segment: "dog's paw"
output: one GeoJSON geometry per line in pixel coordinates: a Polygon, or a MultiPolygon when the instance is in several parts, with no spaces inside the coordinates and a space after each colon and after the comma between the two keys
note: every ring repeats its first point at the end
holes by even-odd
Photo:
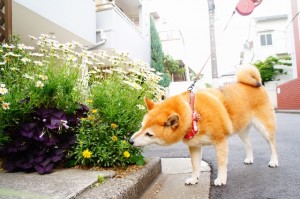
{"type": "Polygon", "coordinates": [[[278,167],[279,166],[278,161],[270,161],[269,163],[269,167],[272,168],[278,167]]]}
{"type": "Polygon", "coordinates": [[[198,183],[198,176],[197,178],[193,177],[190,178],[185,181],[185,185],[193,185],[198,183]]]}
{"type": "Polygon", "coordinates": [[[214,184],[215,186],[219,186],[226,185],[226,180],[220,178],[216,178],[218,179],[215,179],[214,184]]]}
{"type": "Polygon", "coordinates": [[[253,158],[251,159],[252,158],[247,158],[244,160],[244,164],[250,165],[248,164],[253,164],[253,158]]]}

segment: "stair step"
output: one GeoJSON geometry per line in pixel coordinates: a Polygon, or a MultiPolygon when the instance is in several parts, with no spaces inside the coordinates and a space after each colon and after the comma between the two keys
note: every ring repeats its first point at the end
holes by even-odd
{"type": "Polygon", "coordinates": [[[201,164],[201,172],[200,176],[199,183],[195,185],[186,186],[184,183],[186,179],[190,177],[192,171],[191,166],[190,158],[161,158],[162,166],[162,172],[150,186],[148,187],[140,198],[143,199],[164,199],[168,198],[177,199],[188,199],[192,198],[203,199],[209,199],[210,177],[210,168],[206,162],[202,161],[201,164]]]}

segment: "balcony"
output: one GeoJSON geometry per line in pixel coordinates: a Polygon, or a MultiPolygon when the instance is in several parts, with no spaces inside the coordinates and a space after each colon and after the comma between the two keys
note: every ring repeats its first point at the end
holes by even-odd
{"type": "Polygon", "coordinates": [[[101,30],[103,31],[107,39],[105,43],[100,48],[107,49],[116,49],[120,51],[124,51],[129,52],[130,57],[140,59],[149,64],[151,59],[150,32],[150,25],[149,14],[146,9],[147,5],[142,3],[140,0],[118,0],[114,1],[96,1],[96,29],[100,31],[101,30]]]}
{"type": "Polygon", "coordinates": [[[129,52],[129,56],[133,59],[139,59],[149,64],[151,59],[150,42],[149,14],[147,10],[147,4],[141,0],[118,0],[114,1],[106,0],[72,0],[67,1],[55,0],[13,0],[12,7],[13,16],[12,19],[13,34],[19,34],[23,42],[30,45],[31,41],[28,35],[37,36],[41,34],[49,34],[54,35],[59,42],[77,41],[91,50],[100,50],[113,49],[124,52],[129,52]]]}

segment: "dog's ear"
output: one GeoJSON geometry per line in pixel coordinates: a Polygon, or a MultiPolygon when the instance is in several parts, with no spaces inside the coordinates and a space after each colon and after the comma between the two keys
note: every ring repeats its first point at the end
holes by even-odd
{"type": "Polygon", "coordinates": [[[151,100],[145,97],[144,99],[148,112],[149,110],[150,112],[151,108],[152,110],[155,105],[155,103],[151,100]]]}
{"type": "Polygon", "coordinates": [[[177,128],[179,124],[179,115],[175,114],[171,114],[173,115],[170,115],[165,123],[165,126],[170,126],[172,128],[177,128]]]}

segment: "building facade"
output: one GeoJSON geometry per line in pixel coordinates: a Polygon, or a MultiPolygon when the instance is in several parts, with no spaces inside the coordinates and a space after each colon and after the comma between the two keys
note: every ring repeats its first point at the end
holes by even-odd
{"type": "Polygon", "coordinates": [[[150,44],[150,24],[149,13],[147,7],[147,0],[63,0],[53,0],[49,1],[45,0],[12,0],[12,28],[13,34],[17,34],[21,36],[22,40],[25,44],[30,42],[28,35],[37,36],[41,34],[49,34],[54,35],[59,42],[68,42],[73,40],[78,42],[90,50],[98,50],[113,49],[124,52],[129,52],[129,57],[133,59],[139,59],[149,64],[151,59],[150,44]]]}
{"type": "Polygon", "coordinates": [[[293,59],[294,76],[293,80],[287,82],[283,84],[278,85],[276,90],[277,92],[278,109],[281,110],[300,110],[300,38],[299,29],[300,25],[299,20],[299,12],[300,0],[292,0],[290,1],[291,9],[291,13],[289,17],[291,26],[290,27],[291,37],[291,41],[293,41],[292,50],[291,54],[293,59]]]}

